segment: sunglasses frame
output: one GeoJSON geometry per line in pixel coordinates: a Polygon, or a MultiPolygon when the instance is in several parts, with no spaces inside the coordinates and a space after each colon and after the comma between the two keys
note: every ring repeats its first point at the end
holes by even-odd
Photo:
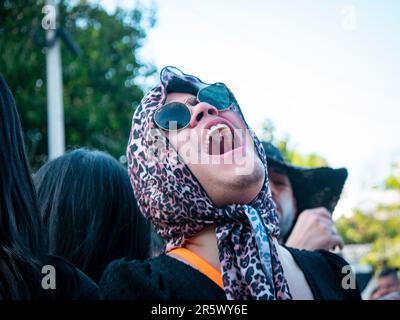
{"type": "MultiPolygon", "coordinates": [[[[169,129],[164,128],[158,124],[155,118],[155,117],[157,113],[162,111],[163,109],[169,105],[175,104],[182,105],[189,111],[190,115],[190,119],[191,119],[192,115],[192,109],[188,107],[187,103],[190,98],[190,97],[186,99],[185,103],[179,102],[170,102],[164,105],[155,111],[153,118],[154,123],[155,123],[158,128],[167,131],[178,131],[182,130],[186,128],[190,125],[190,121],[184,127],[177,129],[169,129]]],[[[221,111],[225,111],[229,109],[231,109],[232,104],[236,101],[231,97],[231,93],[224,83],[218,82],[217,83],[211,84],[203,88],[202,88],[197,92],[196,99],[198,103],[202,102],[204,102],[199,100],[199,95],[201,91],[213,86],[217,86],[222,85],[225,89],[229,95],[231,101],[230,102],[229,106],[223,109],[216,109],[220,112],[221,111]]]]}

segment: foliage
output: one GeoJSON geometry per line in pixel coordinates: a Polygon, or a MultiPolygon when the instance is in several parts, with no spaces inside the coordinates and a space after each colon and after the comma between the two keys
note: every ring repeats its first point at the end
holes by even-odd
{"type": "MultiPolygon", "coordinates": [[[[371,251],[359,262],[372,265],[375,269],[379,269],[385,266],[396,267],[400,268],[400,203],[387,205],[379,204],[373,213],[364,213],[358,210],[354,210],[352,217],[341,217],[336,222],[337,229],[339,233],[343,238],[346,244],[357,244],[372,243],[371,251]]],[[[393,190],[400,190],[394,185],[390,186],[386,183],[386,189],[393,190]]],[[[394,174],[392,176],[394,181],[398,180],[400,177],[394,174]]]]}
{"type": "Polygon", "coordinates": [[[317,167],[328,166],[328,161],[321,156],[315,153],[303,154],[296,150],[292,144],[291,139],[288,135],[282,139],[279,139],[276,135],[276,130],[275,126],[271,120],[267,119],[263,123],[262,127],[261,140],[269,142],[279,148],[283,155],[286,161],[294,165],[305,167],[317,167]]]}
{"type": "MultiPolygon", "coordinates": [[[[148,76],[155,71],[153,65],[147,65],[138,58],[138,51],[142,45],[148,30],[154,23],[154,15],[150,9],[138,8],[128,11],[118,9],[113,13],[108,13],[101,7],[87,1],[71,2],[62,0],[59,6],[60,25],[80,48],[81,54],[76,57],[63,42],[61,47],[62,53],[64,106],[67,149],[82,146],[97,148],[108,152],[117,158],[124,155],[131,124],[132,108],[136,106],[144,93],[138,83],[141,77],[148,76]]],[[[47,118],[45,49],[37,44],[44,40],[44,30],[40,27],[43,17],[42,8],[45,4],[43,0],[13,1],[8,0],[0,2],[0,72],[8,82],[15,96],[20,112],[24,129],[29,158],[35,169],[47,160],[47,118]]]]}
{"type": "Polygon", "coordinates": [[[385,181],[385,188],[387,189],[391,189],[400,190],[400,163],[398,164],[393,164],[392,167],[392,173],[385,181]]]}
{"type": "Polygon", "coordinates": [[[382,238],[392,239],[397,237],[399,235],[400,225],[400,216],[395,212],[391,214],[384,212],[385,216],[382,218],[377,214],[372,214],[364,213],[355,209],[351,217],[341,217],[336,222],[337,229],[346,244],[353,244],[372,243],[377,241],[382,238]]]}

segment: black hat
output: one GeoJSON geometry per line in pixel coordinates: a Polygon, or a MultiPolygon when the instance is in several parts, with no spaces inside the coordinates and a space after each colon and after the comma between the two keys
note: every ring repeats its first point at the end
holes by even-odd
{"type": "Polygon", "coordinates": [[[282,169],[289,177],[297,204],[297,213],[301,213],[303,210],[320,207],[324,207],[332,213],[340,197],[343,187],[348,175],[347,169],[343,168],[335,169],[327,167],[309,168],[297,167],[285,162],[282,154],[278,148],[267,142],[262,142],[267,158],[268,166],[273,166],[282,169]]]}

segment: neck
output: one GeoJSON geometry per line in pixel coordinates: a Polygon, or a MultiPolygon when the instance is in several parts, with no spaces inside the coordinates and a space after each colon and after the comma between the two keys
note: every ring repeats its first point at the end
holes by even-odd
{"type": "Polygon", "coordinates": [[[210,225],[212,226],[206,228],[190,239],[186,241],[185,246],[184,247],[198,255],[205,260],[215,268],[220,271],[220,265],[216,234],[215,231],[215,225],[210,225]]]}

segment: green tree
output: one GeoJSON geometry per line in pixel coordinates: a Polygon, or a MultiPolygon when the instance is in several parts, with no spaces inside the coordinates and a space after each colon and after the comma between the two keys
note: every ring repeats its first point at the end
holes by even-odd
{"type": "MultiPolygon", "coordinates": [[[[154,11],[150,8],[137,8],[127,11],[118,9],[112,14],[105,11],[102,7],[86,1],[73,2],[61,1],[59,5],[59,22],[61,27],[66,30],[81,50],[81,54],[77,57],[62,43],[63,85],[67,150],[82,145],[107,151],[117,158],[124,154],[130,129],[133,109],[144,95],[138,83],[144,77],[151,76],[156,69],[138,58],[138,51],[141,47],[148,31],[154,24],[154,11]]],[[[47,158],[47,118],[45,49],[36,43],[44,39],[44,30],[40,27],[43,16],[42,9],[45,4],[43,0],[13,1],[7,0],[0,3],[0,72],[7,80],[15,96],[20,112],[24,129],[29,158],[34,167],[40,166],[47,158]]]]}
{"type": "Polygon", "coordinates": [[[276,136],[276,129],[274,123],[270,119],[266,119],[263,124],[262,127],[261,139],[264,141],[269,142],[276,146],[282,153],[286,161],[294,165],[305,167],[315,167],[328,166],[327,160],[321,156],[315,153],[303,154],[296,150],[292,143],[291,137],[287,135],[281,139],[276,136]]]}
{"type": "Polygon", "coordinates": [[[383,213],[383,216],[365,213],[355,208],[351,217],[341,217],[336,222],[337,229],[346,244],[355,244],[372,243],[378,241],[379,239],[386,238],[390,239],[395,238],[399,235],[400,225],[400,220],[398,214],[395,212],[390,213],[381,211],[377,209],[377,212],[383,213]]]}
{"type": "Polygon", "coordinates": [[[400,163],[396,164],[392,164],[392,174],[386,179],[384,184],[386,189],[399,190],[400,192],[400,163]]]}
{"type": "MultiPolygon", "coordinates": [[[[346,244],[357,244],[372,243],[371,251],[360,261],[363,263],[367,263],[379,269],[383,266],[400,267],[400,202],[395,204],[385,205],[381,204],[377,205],[373,213],[364,213],[356,209],[351,217],[341,217],[336,222],[336,226],[339,233],[343,238],[346,244]]],[[[397,182],[400,181],[400,177],[397,168],[399,166],[393,166],[393,172],[385,181],[384,188],[388,190],[395,190],[400,192],[397,182]]]]}

